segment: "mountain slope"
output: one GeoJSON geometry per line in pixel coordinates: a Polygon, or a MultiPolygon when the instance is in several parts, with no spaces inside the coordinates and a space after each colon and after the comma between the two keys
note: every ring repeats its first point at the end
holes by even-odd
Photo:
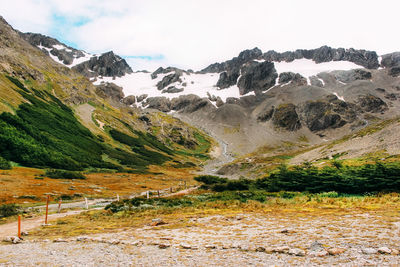
{"type": "Polygon", "coordinates": [[[0,94],[2,98],[0,109],[0,153],[3,158],[25,166],[79,170],[91,168],[103,168],[141,172],[145,172],[149,165],[192,166],[207,158],[206,154],[210,145],[210,140],[201,132],[178,120],[156,112],[146,112],[123,105],[114,108],[107,100],[97,95],[97,91],[90,81],[77,72],[55,62],[43,52],[32,46],[7,24],[4,19],[0,18],[0,94]]]}
{"type": "MultiPolygon", "coordinates": [[[[159,110],[203,129],[217,139],[227,150],[225,154],[241,156],[264,147],[274,148],[272,153],[285,153],[286,149],[276,152],[290,143],[291,151],[304,146],[319,146],[358,132],[367,127],[399,116],[399,87],[400,61],[399,52],[378,56],[376,52],[363,50],[338,48],[323,46],[317,49],[289,51],[281,53],[272,50],[264,53],[258,48],[243,51],[236,57],[221,63],[215,63],[197,72],[170,67],[158,69],[152,73],[144,71],[138,72],[120,72],[121,75],[104,75],[89,69],[90,61],[83,62],[79,71],[88,76],[96,87],[96,93],[115,107],[137,108],[149,111],[159,110]]],[[[104,60],[102,67],[112,66],[117,60],[104,60]]],[[[60,48],[59,44],[51,44],[53,48],[60,48]]]]}

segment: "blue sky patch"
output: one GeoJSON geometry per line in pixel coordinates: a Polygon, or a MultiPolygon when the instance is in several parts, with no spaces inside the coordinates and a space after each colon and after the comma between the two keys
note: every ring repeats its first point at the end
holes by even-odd
{"type": "Polygon", "coordinates": [[[130,56],[121,56],[125,59],[141,59],[150,61],[154,61],[161,60],[165,59],[165,56],[161,54],[157,55],[150,56],[148,55],[130,56]]]}

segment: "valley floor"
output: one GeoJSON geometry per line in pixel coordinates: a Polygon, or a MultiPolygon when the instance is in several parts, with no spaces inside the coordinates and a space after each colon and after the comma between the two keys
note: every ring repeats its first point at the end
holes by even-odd
{"type": "Polygon", "coordinates": [[[256,212],[240,210],[216,215],[194,213],[178,218],[176,216],[160,215],[164,224],[146,217],[138,227],[125,227],[105,233],[74,237],[58,237],[53,233],[53,240],[45,239],[49,237],[34,234],[22,243],[14,245],[0,245],[0,266],[253,266],[288,266],[338,265],[343,266],[376,266],[399,265],[400,233],[400,217],[397,209],[374,211],[326,209],[311,209],[298,212],[282,208],[279,212],[275,210],[256,212]]]}

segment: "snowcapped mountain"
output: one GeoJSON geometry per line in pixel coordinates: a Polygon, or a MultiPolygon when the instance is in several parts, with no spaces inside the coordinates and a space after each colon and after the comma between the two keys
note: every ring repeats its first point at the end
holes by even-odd
{"type": "MultiPolygon", "coordinates": [[[[224,62],[212,64],[200,71],[196,72],[183,70],[171,67],[167,68],[160,68],[151,73],[145,71],[133,72],[126,61],[111,51],[100,55],[94,55],[69,47],[55,39],[40,34],[28,33],[21,33],[22,37],[49,55],[53,60],[85,75],[96,85],[112,83],[122,88],[123,94],[141,102],[138,106],[156,108],[165,111],[169,111],[168,104],[172,99],[188,95],[195,95],[200,98],[206,98],[216,107],[244,96],[259,95],[273,88],[290,85],[324,87],[329,81],[324,80],[322,73],[329,73],[335,71],[350,71],[364,68],[371,69],[376,69],[384,67],[390,68],[390,72],[394,75],[400,72],[397,65],[400,56],[396,53],[389,54],[380,57],[373,51],[337,48],[337,49],[326,46],[310,50],[299,50],[280,53],[272,50],[264,53],[258,48],[243,51],[236,57],[224,62]]],[[[344,78],[340,73],[334,76],[336,83],[344,85],[349,78],[344,78]]],[[[349,76],[360,75],[360,71],[355,74],[345,74],[349,76]]],[[[133,104],[137,101],[129,101],[133,104]]]]}
{"type": "Polygon", "coordinates": [[[100,77],[104,76],[109,77],[120,77],[133,72],[130,67],[124,59],[115,54],[111,51],[98,55],[90,54],[84,51],[73,48],[64,44],[53,38],[35,33],[20,33],[20,36],[34,46],[40,49],[55,61],[68,67],[74,69],[87,77],[100,77]]]}
{"type": "Polygon", "coordinates": [[[224,62],[214,63],[199,71],[185,70],[172,67],[160,68],[153,72],[132,70],[123,58],[110,52],[99,55],[92,55],[68,46],[52,38],[37,34],[20,34],[23,38],[58,62],[86,76],[96,87],[95,92],[97,96],[107,99],[115,106],[142,108],[144,113],[156,110],[168,113],[204,130],[228,147],[227,153],[242,154],[253,151],[261,146],[280,146],[305,140],[308,145],[319,144],[357,131],[377,121],[390,119],[400,115],[400,52],[378,56],[374,51],[338,48],[323,46],[318,49],[289,51],[281,53],[272,50],[264,53],[258,48],[242,51],[238,56],[224,62]]]}

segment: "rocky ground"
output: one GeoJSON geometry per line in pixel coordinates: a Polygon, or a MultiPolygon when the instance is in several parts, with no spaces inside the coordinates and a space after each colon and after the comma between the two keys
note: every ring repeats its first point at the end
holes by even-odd
{"type": "Polygon", "coordinates": [[[31,238],[18,244],[3,243],[0,247],[0,266],[158,266],[296,266],[334,265],[347,266],[397,266],[400,262],[399,250],[400,246],[400,226],[399,217],[396,212],[386,213],[365,212],[361,213],[345,212],[339,214],[327,212],[323,214],[286,212],[259,214],[250,213],[244,214],[215,215],[202,217],[197,215],[178,223],[170,223],[155,219],[147,225],[136,229],[128,229],[115,233],[50,240],[35,240],[31,238]]]}

